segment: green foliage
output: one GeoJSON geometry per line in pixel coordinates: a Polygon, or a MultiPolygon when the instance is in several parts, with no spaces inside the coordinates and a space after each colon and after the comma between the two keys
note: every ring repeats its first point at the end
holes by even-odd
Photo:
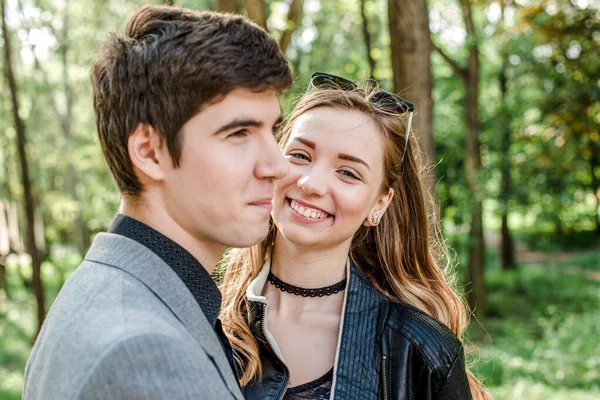
{"type": "MultiPolygon", "coordinates": [[[[31,273],[31,265],[18,265],[15,259],[7,264],[7,273],[10,298],[6,298],[3,292],[0,292],[0,350],[0,399],[20,399],[23,386],[23,379],[26,362],[29,356],[36,327],[34,308],[35,300],[31,291],[24,286],[21,280],[19,270],[25,277],[29,277],[31,273]]],[[[53,263],[47,261],[42,267],[43,278],[46,284],[46,297],[50,302],[54,299],[64,280],[65,276],[73,270],[79,261],[78,256],[72,254],[64,258],[56,258],[53,263]]]]}
{"type": "Polygon", "coordinates": [[[17,268],[21,268],[16,264],[9,264],[7,268],[8,284],[11,295],[10,299],[3,297],[4,293],[0,293],[0,336],[3,340],[0,340],[0,399],[20,399],[23,385],[24,368],[31,349],[32,337],[35,330],[34,314],[33,309],[34,299],[32,293],[24,287],[17,273],[17,268]]]}
{"type": "Polygon", "coordinates": [[[583,230],[579,231],[575,230],[566,232],[561,235],[557,235],[553,230],[543,230],[539,228],[535,229],[520,230],[515,232],[517,238],[525,242],[530,248],[545,251],[549,251],[570,250],[592,248],[599,244],[599,239],[596,231],[583,230]]]}
{"type": "MultiPolygon", "coordinates": [[[[562,266],[528,265],[516,271],[502,272],[498,270],[488,274],[490,316],[485,323],[485,331],[474,321],[469,328],[470,339],[476,342],[478,349],[471,355],[478,358],[475,370],[499,399],[526,398],[563,398],[590,399],[600,394],[600,343],[597,339],[600,328],[600,282],[588,279],[575,272],[562,272],[562,266]]],[[[592,257],[600,259],[600,251],[569,261],[571,268],[584,268],[592,257]]]]}
{"type": "MultiPolygon", "coordinates": [[[[598,2],[564,1],[505,1],[505,20],[494,17],[500,2],[472,2],[480,54],[480,111],[483,170],[478,178],[484,198],[486,230],[497,229],[503,206],[501,168],[507,154],[513,183],[508,204],[511,225],[519,239],[532,248],[546,252],[598,246],[600,178],[600,22],[598,2]],[[508,92],[504,106],[500,98],[499,71],[507,63],[508,92]],[[505,155],[500,137],[508,125],[512,144],[505,155]]],[[[43,272],[48,298],[52,299],[81,258],[76,223],[81,217],[88,242],[96,232],[106,230],[119,204],[119,197],[96,140],[88,68],[97,48],[110,32],[122,32],[126,15],[148,1],[97,0],[79,1],[24,0],[11,3],[10,21],[22,114],[28,129],[28,149],[36,195],[44,223],[45,257],[43,272]],[[69,165],[73,165],[77,180],[74,190],[69,189],[69,165]],[[66,89],[72,94],[72,107],[69,112],[66,89]],[[65,134],[64,121],[70,124],[70,137],[65,134]],[[66,70],[60,55],[66,49],[66,70]]],[[[474,321],[468,332],[480,349],[479,371],[498,399],[595,399],[600,397],[598,339],[600,328],[598,283],[585,277],[600,270],[599,251],[585,251],[572,260],[536,266],[521,265],[518,271],[502,272],[495,252],[487,253],[489,316],[484,323],[487,333],[474,321]]],[[[303,93],[312,71],[325,71],[361,81],[369,76],[358,2],[305,0],[304,12],[287,52],[297,85],[281,99],[284,112],[289,111],[297,97],[303,93]]],[[[464,173],[465,143],[463,82],[436,52],[432,57],[437,192],[446,232],[460,262],[466,259],[467,244],[463,228],[469,224],[469,194],[464,173]]],[[[33,297],[20,279],[15,263],[8,266],[10,299],[0,296],[0,398],[20,399],[23,371],[34,329],[33,297]]],[[[0,200],[21,201],[22,195],[8,90],[0,91],[0,200]]],[[[430,19],[434,40],[457,60],[465,60],[464,30],[458,1],[429,0],[430,19]]],[[[386,0],[366,0],[366,11],[376,65],[374,76],[389,90],[392,82],[386,0]]],[[[268,0],[270,30],[277,38],[287,6],[285,1],[268,0]]],[[[217,9],[217,0],[181,1],[180,5],[200,9],[217,9]]],[[[465,276],[464,263],[459,263],[459,275],[465,276]]],[[[23,275],[30,276],[28,267],[22,266],[23,275]]]]}

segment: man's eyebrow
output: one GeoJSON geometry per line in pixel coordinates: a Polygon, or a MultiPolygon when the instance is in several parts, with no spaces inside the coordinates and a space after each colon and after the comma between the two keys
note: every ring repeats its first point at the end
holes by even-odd
{"type": "Polygon", "coordinates": [[[348,154],[342,153],[340,153],[338,157],[340,159],[355,162],[360,163],[364,165],[370,170],[370,169],[369,165],[366,162],[359,158],[348,154]]]}
{"type": "Polygon", "coordinates": [[[316,147],[316,143],[306,139],[297,137],[292,140],[294,140],[299,142],[314,150],[316,147]]]}
{"type": "Polygon", "coordinates": [[[223,132],[232,130],[237,128],[250,127],[255,127],[259,128],[259,127],[263,126],[263,122],[255,120],[248,118],[241,119],[236,119],[220,127],[214,134],[215,135],[223,132]]]}

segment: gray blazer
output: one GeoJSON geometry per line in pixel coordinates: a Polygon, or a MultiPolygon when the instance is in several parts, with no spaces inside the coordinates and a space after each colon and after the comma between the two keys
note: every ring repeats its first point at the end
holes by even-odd
{"type": "Polygon", "coordinates": [[[23,399],[243,399],[237,383],[218,338],[193,296],[173,270],[149,249],[126,237],[108,233],[100,233],[96,237],[85,259],[68,279],[52,306],[26,366],[23,399]]]}

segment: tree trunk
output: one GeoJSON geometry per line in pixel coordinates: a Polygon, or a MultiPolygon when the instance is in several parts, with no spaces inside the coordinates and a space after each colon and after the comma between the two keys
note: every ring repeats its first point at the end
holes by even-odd
{"type": "Polygon", "coordinates": [[[591,188],[596,200],[596,206],[594,209],[594,219],[596,227],[596,233],[600,238],[600,214],[599,216],[600,208],[600,178],[596,171],[600,166],[600,147],[597,143],[595,144],[592,143],[590,147],[592,153],[590,159],[590,170],[592,179],[591,182],[591,188]]]}
{"type": "Polygon", "coordinates": [[[19,106],[16,81],[13,72],[11,56],[10,40],[6,20],[5,0],[0,0],[2,10],[2,31],[4,42],[4,69],[11,96],[13,117],[17,138],[17,146],[21,170],[21,178],[23,187],[27,226],[26,241],[26,245],[32,261],[32,281],[37,304],[38,334],[43,323],[45,315],[45,303],[43,285],[41,277],[41,256],[36,244],[35,221],[35,209],[26,150],[26,139],[25,126],[19,114],[19,106]]]}
{"type": "Polygon", "coordinates": [[[363,35],[365,46],[366,54],[369,65],[369,75],[370,79],[375,79],[375,74],[376,64],[375,60],[372,55],[372,49],[371,38],[369,30],[369,23],[365,7],[366,0],[360,0],[360,8],[362,20],[362,25],[363,35]]]}
{"type": "Polygon", "coordinates": [[[0,199],[0,256],[7,256],[10,252],[11,249],[10,244],[8,224],[7,214],[7,210],[4,204],[8,203],[7,201],[0,199]]]}
{"type": "Polygon", "coordinates": [[[482,195],[479,189],[478,178],[481,168],[481,146],[479,138],[478,99],[479,65],[477,40],[472,17],[470,0],[460,0],[464,20],[467,32],[467,41],[469,49],[467,72],[465,85],[466,89],[465,110],[467,137],[467,150],[465,156],[465,163],[466,173],[470,194],[471,210],[471,225],[469,241],[469,262],[470,280],[469,303],[478,316],[483,316],[486,310],[484,272],[485,264],[485,248],[483,232],[483,218],[482,195]]]}
{"type": "Polygon", "coordinates": [[[303,0],[292,0],[288,13],[287,20],[286,28],[282,34],[279,43],[281,49],[284,55],[291,41],[292,34],[296,29],[301,20],[303,7],[303,0]]]}
{"type": "Polygon", "coordinates": [[[440,49],[432,43],[433,47],[451,67],[457,75],[463,82],[465,89],[465,106],[464,111],[466,130],[465,172],[469,193],[471,215],[468,258],[469,283],[467,284],[469,305],[479,317],[485,315],[486,307],[486,300],[484,271],[485,265],[485,247],[483,231],[483,213],[482,194],[479,188],[478,179],[481,168],[481,153],[479,137],[478,100],[479,65],[477,38],[471,12],[470,0],[459,0],[467,33],[468,57],[466,68],[462,67],[440,49]]]}
{"type": "Polygon", "coordinates": [[[267,31],[267,12],[265,2],[262,0],[244,0],[245,7],[247,12],[248,18],[260,26],[267,31]]]}
{"type": "Polygon", "coordinates": [[[484,274],[485,258],[485,251],[482,219],[483,221],[483,212],[482,201],[477,199],[472,198],[470,203],[471,211],[471,218],[469,238],[468,268],[470,281],[467,286],[469,294],[468,297],[468,302],[471,309],[478,317],[484,317],[486,310],[485,278],[484,274]]]}
{"type": "Polygon", "coordinates": [[[15,202],[8,201],[7,206],[7,213],[9,236],[9,240],[11,249],[16,253],[20,253],[24,251],[23,241],[21,235],[19,224],[18,210],[15,202]]]}
{"type": "Polygon", "coordinates": [[[5,209],[5,201],[0,199],[0,286],[4,291],[6,298],[10,298],[10,294],[6,276],[6,266],[7,258],[10,253],[10,244],[8,226],[5,209]]]}
{"type": "Polygon", "coordinates": [[[9,299],[11,298],[11,293],[8,284],[6,276],[6,267],[7,257],[0,255],[0,287],[4,292],[6,298],[9,299]]]}
{"type": "Polygon", "coordinates": [[[500,120],[501,128],[501,149],[500,147],[501,161],[502,187],[501,188],[501,219],[502,223],[501,228],[501,247],[502,269],[507,270],[516,268],[514,246],[513,239],[508,224],[509,202],[512,189],[510,153],[511,140],[510,117],[507,101],[507,77],[506,73],[507,63],[507,55],[504,49],[502,53],[503,61],[499,76],[499,80],[501,95],[501,116],[500,120]]]}
{"type": "MultiPolygon", "coordinates": [[[[62,28],[60,34],[51,26],[52,31],[57,40],[60,36],[59,48],[58,50],[61,61],[61,70],[63,94],[65,107],[64,113],[59,109],[55,95],[50,97],[50,104],[65,138],[65,156],[67,161],[66,182],[66,189],[76,207],[76,211],[72,221],[72,240],[75,244],[81,257],[85,255],[90,244],[89,238],[90,234],[84,221],[83,210],[83,206],[78,191],[78,176],[73,161],[73,139],[72,135],[73,105],[73,92],[69,73],[68,54],[70,44],[68,35],[70,26],[69,21],[69,0],[65,0],[63,7],[64,13],[62,28]]],[[[31,51],[34,56],[34,63],[35,67],[41,74],[47,87],[51,86],[50,80],[46,71],[35,55],[35,49],[31,46],[31,51]]]]}
{"type": "Polygon", "coordinates": [[[69,32],[69,1],[65,0],[64,7],[64,16],[61,42],[59,48],[59,52],[61,57],[63,86],[63,90],[65,101],[65,113],[61,115],[56,106],[54,107],[65,137],[67,164],[67,186],[71,199],[76,204],[77,210],[73,222],[73,236],[80,255],[84,256],[90,244],[88,230],[85,224],[83,216],[82,203],[77,189],[78,183],[78,178],[72,158],[73,148],[72,127],[71,122],[73,118],[72,112],[73,106],[73,98],[68,66],[69,32]]]}
{"type": "Polygon", "coordinates": [[[225,12],[235,13],[239,13],[239,7],[236,0],[219,0],[218,5],[220,11],[225,12]]]}
{"type": "Polygon", "coordinates": [[[411,102],[415,104],[414,128],[419,139],[420,145],[430,164],[431,168],[425,177],[425,183],[435,200],[435,145],[432,125],[433,117],[432,82],[430,54],[431,56],[431,47],[428,12],[426,0],[388,0],[388,11],[391,57],[393,73],[394,90],[411,102]]]}

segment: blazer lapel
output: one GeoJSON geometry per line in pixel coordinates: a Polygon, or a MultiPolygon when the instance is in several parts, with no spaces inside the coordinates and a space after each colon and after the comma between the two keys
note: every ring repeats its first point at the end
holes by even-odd
{"type": "Polygon", "coordinates": [[[104,264],[120,269],[136,278],[149,288],[167,306],[214,361],[231,392],[239,399],[243,399],[238,384],[225,355],[221,344],[214,330],[191,293],[174,271],[161,259],[146,247],[133,240],[120,235],[108,233],[98,233],[85,259],[104,264]]]}

